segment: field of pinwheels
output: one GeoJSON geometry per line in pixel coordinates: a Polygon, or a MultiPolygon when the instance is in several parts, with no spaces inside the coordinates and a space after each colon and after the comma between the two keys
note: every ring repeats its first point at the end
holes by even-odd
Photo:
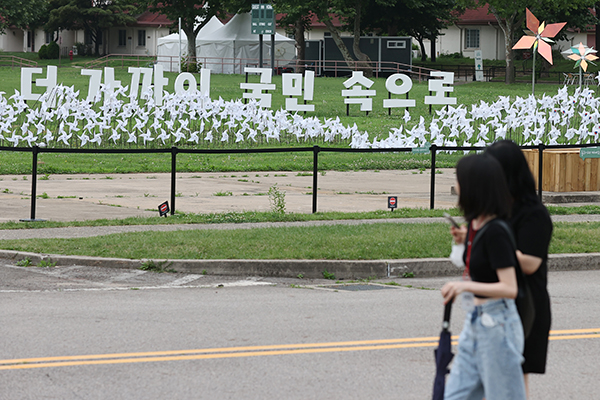
{"type": "MultiPolygon", "coordinates": [[[[431,114],[422,101],[428,90],[426,83],[415,83],[409,95],[416,100],[417,106],[408,110],[395,108],[390,116],[381,101],[387,97],[383,78],[375,79],[374,87],[377,91],[372,112],[366,115],[353,105],[348,116],[341,95],[344,78],[318,78],[315,83],[315,112],[306,114],[285,111],[282,107],[284,98],[278,90],[273,91],[273,108],[261,108],[256,101],[243,102],[239,85],[244,76],[212,75],[210,99],[199,92],[176,94],[167,86],[162,105],[156,105],[150,89],[134,101],[127,97],[127,86],[114,90],[104,87],[92,102],[85,100],[85,80],[71,71],[64,75],[64,83],[35,102],[24,100],[17,88],[1,86],[0,103],[0,145],[7,149],[27,147],[82,149],[146,149],[168,148],[233,149],[262,147],[327,146],[346,148],[406,148],[423,147],[429,143],[441,146],[482,146],[507,137],[523,145],[597,143],[600,130],[599,98],[594,89],[538,85],[537,97],[529,95],[530,85],[507,85],[492,83],[475,83],[455,86],[452,96],[457,98],[458,105],[445,107],[435,105],[431,114]]],[[[343,169],[386,168],[386,162],[356,164],[357,155],[347,155],[343,169]]],[[[395,159],[418,161],[405,163],[405,169],[426,167],[427,157],[409,155],[395,159]]],[[[196,160],[190,164],[204,165],[209,170],[220,170],[219,163],[196,160]]],[[[0,75],[11,74],[12,80],[19,71],[2,70],[0,75]]],[[[11,163],[11,156],[4,150],[1,157],[11,163]]],[[[259,170],[247,164],[241,170],[259,170]]],[[[274,77],[274,82],[279,88],[280,78],[274,77]]],[[[398,164],[390,163],[389,168],[399,168],[398,164]]],[[[305,169],[300,161],[299,169],[305,169]]]]}

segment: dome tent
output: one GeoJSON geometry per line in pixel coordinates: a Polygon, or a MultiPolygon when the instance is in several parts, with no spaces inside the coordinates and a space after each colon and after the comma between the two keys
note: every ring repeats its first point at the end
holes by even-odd
{"type": "MultiPolygon", "coordinates": [[[[174,72],[178,71],[179,48],[180,42],[178,33],[174,33],[158,39],[157,44],[157,63],[163,66],[164,71],[174,72]]],[[[208,34],[224,26],[224,24],[214,15],[202,29],[201,29],[196,38],[196,47],[198,52],[198,38],[208,34]]],[[[181,30],[181,56],[187,56],[187,35],[181,30]]]]}
{"type": "MultiPolygon", "coordinates": [[[[259,58],[259,35],[251,34],[251,13],[235,14],[229,22],[222,27],[207,34],[199,34],[196,41],[198,62],[202,63],[203,67],[211,69],[212,73],[242,73],[245,66],[250,63],[256,66],[256,62],[259,58]]],[[[295,41],[280,34],[275,34],[275,57],[276,61],[287,63],[295,57],[295,41]]],[[[270,35],[264,35],[263,46],[263,55],[267,63],[270,58],[270,52],[271,44],[270,35]]]]}

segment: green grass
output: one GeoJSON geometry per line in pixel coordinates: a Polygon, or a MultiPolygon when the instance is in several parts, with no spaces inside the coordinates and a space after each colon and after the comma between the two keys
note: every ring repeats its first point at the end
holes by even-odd
{"type": "MultiPolygon", "coordinates": [[[[318,212],[313,214],[261,212],[254,211],[201,214],[182,213],[178,212],[174,215],[167,218],[159,217],[133,217],[121,219],[105,219],[78,221],[12,222],[0,223],[0,230],[13,229],[28,229],[74,227],[114,226],[149,225],[204,224],[239,223],[278,222],[291,222],[337,220],[380,219],[413,218],[442,217],[445,211],[454,216],[461,215],[458,209],[440,210],[434,210],[419,208],[398,208],[393,212],[382,210],[350,213],[340,212],[318,212]]],[[[600,214],[600,206],[591,205],[574,207],[562,206],[547,206],[549,212],[553,215],[600,214]]],[[[267,195],[267,192],[260,195],[267,195]]]]}
{"type": "MultiPolygon", "coordinates": [[[[40,176],[60,174],[75,174],[140,173],[165,173],[171,171],[171,157],[166,154],[129,154],[125,156],[120,154],[65,154],[43,153],[38,155],[38,172],[40,176]]],[[[238,154],[216,154],[212,155],[198,154],[178,154],[177,159],[177,172],[241,172],[264,171],[313,171],[313,152],[302,152],[302,153],[238,154]]],[[[430,168],[431,160],[429,155],[405,153],[330,153],[324,151],[319,154],[319,170],[355,171],[362,170],[401,170],[430,168]]],[[[26,153],[0,151],[0,175],[18,175],[31,174],[32,155],[26,153]]],[[[435,165],[439,168],[453,168],[463,154],[437,154],[435,165]]],[[[312,176],[311,172],[300,172],[301,175],[312,176]]]]}
{"type": "MultiPolygon", "coordinates": [[[[136,259],[146,258],[155,259],[305,259],[354,260],[448,257],[452,241],[446,223],[415,224],[401,224],[383,223],[373,225],[369,224],[354,226],[339,225],[333,226],[270,228],[225,231],[211,230],[130,233],[116,234],[92,238],[68,239],[44,239],[10,240],[0,242],[0,246],[5,249],[40,253],[113,257],[136,259]]],[[[600,245],[600,223],[556,223],[549,253],[585,253],[597,251],[600,245]]]]}

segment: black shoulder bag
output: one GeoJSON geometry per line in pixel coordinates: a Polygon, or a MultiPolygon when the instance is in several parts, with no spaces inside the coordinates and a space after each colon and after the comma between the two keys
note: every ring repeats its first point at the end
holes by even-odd
{"type": "MultiPolygon", "coordinates": [[[[525,339],[528,337],[532,329],[535,316],[535,306],[532,292],[525,276],[517,260],[515,267],[518,287],[518,293],[515,301],[523,327],[525,339]]],[[[513,249],[516,253],[517,247],[515,238],[511,228],[505,221],[499,219],[495,219],[485,224],[473,241],[472,246],[474,247],[478,240],[489,225],[493,223],[502,227],[507,233],[510,239],[513,249]]]]}

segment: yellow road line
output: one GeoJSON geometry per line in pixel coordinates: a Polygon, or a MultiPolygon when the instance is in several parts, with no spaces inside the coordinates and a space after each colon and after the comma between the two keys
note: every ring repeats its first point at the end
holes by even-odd
{"type": "Polygon", "coordinates": [[[127,358],[99,360],[77,361],[26,364],[8,365],[0,366],[0,370],[41,368],[67,366],[84,365],[115,364],[168,361],[196,360],[205,359],[230,358],[282,355],[339,352],[358,351],[423,347],[432,347],[437,346],[437,342],[431,342],[429,343],[413,343],[386,345],[362,346],[340,347],[318,348],[287,350],[258,351],[244,352],[238,352],[219,354],[206,354],[159,357],[127,358]]]}
{"type": "Polygon", "coordinates": [[[27,362],[38,362],[55,361],[78,360],[101,359],[112,358],[162,356],[207,353],[239,352],[244,351],[256,351],[301,348],[311,348],[345,346],[373,345],[391,343],[389,344],[399,343],[416,342],[437,341],[440,337],[423,337],[421,338],[389,339],[339,342],[312,343],[304,344],[271,345],[238,347],[200,349],[150,352],[105,354],[52,357],[33,358],[0,360],[0,364],[11,364],[27,362]]]}
{"type": "MultiPolygon", "coordinates": [[[[88,365],[98,365],[193,360],[208,359],[250,357],[301,354],[376,350],[432,347],[437,346],[438,337],[415,338],[337,342],[279,345],[254,346],[219,348],[131,353],[123,353],[54,357],[29,358],[0,360],[0,370],[26,369],[88,365]]],[[[551,331],[550,340],[567,340],[600,338],[600,333],[584,334],[588,332],[600,332],[600,329],[581,329],[579,330],[571,330],[551,331]],[[572,332],[581,334],[570,334],[572,332]]],[[[453,340],[457,340],[457,336],[452,336],[453,340]]],[[[456,345],[455,341],[451,344],[456,345]]]]}
{"type": "Polygon", "coordinates": [[[600,333],[600,328],[592,328],[590,329],[582,329],[562,330],[550,330],[550,335],[572,334],[579,333],[600,333]]]}

